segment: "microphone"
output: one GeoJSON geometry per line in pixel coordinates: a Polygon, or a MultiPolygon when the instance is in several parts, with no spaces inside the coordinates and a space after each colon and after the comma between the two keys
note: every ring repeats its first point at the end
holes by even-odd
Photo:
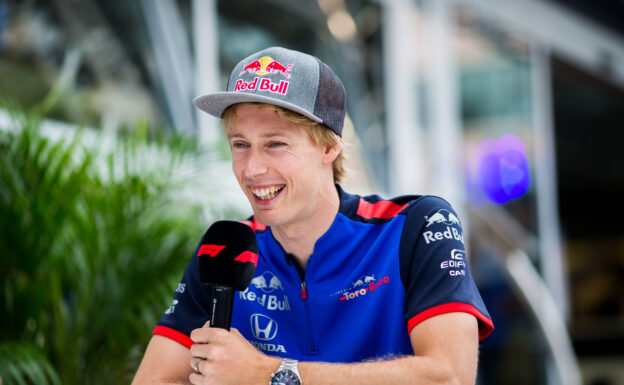
{"type": "Polygon", "coordinates": [[[229,221],[217,221],[207,230],[202,239],[198,254],[198,262],[199,278],[202,283],[211,287],[212,293],[212,308],[210,326],[230,330],[234,295],[234,291],[244,291],[251,282],[257,265],[258,255],[258,247],[255,235],[251,227],[239,222],[229,221]]]}

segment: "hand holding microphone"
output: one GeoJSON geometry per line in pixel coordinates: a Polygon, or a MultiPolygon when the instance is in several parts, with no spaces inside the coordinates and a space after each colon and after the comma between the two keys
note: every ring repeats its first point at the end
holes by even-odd
{"type": "MultiPolygon", "coordinates": [[[[258,259],[258,247],[253,230],[245,224],[231,221],[218,221],[213,224],[203,236],[198,252],[198,268],[200,281],[211,288],[211,312],[210,327],[230,330],[234,296],[234,291],[244,291],[253,279],[258,259]]],[[[248,363],[276,359],[261,354],[235,330],[232,333],[228,332],[198,328],[191,333],[191,339],[195,342],[191,347],[192,358],[190,364],[194,372],[189,375],[190,383],[200,383],[205,376],[221,383],[235,384],[242,382],[243,377],[253,378],[263,374],[251,371],[248,363]],[[217,350],[227,353],[214,358],[209,355],[216,349],[207,349],[208,344],[222,347],[217,350]]],[[[274,367],[280,363],[273,363],[274,367]]]]}

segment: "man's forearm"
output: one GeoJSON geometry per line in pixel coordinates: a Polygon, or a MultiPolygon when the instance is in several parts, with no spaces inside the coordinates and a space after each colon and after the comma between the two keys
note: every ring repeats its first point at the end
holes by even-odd
{"type": "Polygon", "coordinates": [[[413,384],[423,385],[436,384],[473,385],[476,379],[478,356],[478,329],[476,319],[469,314],[461,313],[448,313],[428,319],[412,330],[410,336],[415,355],[399,357],[395,359],[374,361],[352,364],[333,364],[302,362],[299,366],[303,384],[308,385],[351,385],[388,384],[392,385],[413,384]]]}
{"type": "MultiPolygon", "coordinates": [[[[414,354],[393,359],[373,361],[350,364],[340,364],[309,362],[299,362],[298,369],[304,385],[351,385],[388,384],[392,385],[413,384],[442,384],[467,385],[474,384],[477,370],[478,346],[478,330],[476,318],[466,313],[447,313],[425,320],[412,330],[410,334],[414,354]]],[[[265,384],[270,381],[270,374],[275,372],[280,365],[280,358],[263,354],[254,347],[233,327],[230,332],[217,328],[199,328],[192,331],[190,336],[194,343],[190,349],[190,356],[184,364],[186,368],[192,368],[196,359],[202,359],[198,366],[198,373],[191,373],[189,379],[192,384],[210,383],[224,385],[253,384],[265,384]]]]}
{"type": "Polygon", "coordinates": [[[396,385],[409,384],[474,384],[476,375],[476,365],[463,365],[455,366],[430,357],[405,356],[391,360],[366,362],[353,364],[338,364],[307,362],[299,362],[299,370],[304,385],[342,385],[355,384],[359,385],[386,384],[396,385]]]}

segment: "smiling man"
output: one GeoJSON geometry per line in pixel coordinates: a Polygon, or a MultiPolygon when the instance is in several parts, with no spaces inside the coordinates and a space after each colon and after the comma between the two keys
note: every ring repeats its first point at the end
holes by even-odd
{"type": "MultiPolygon", "coordinates": [[[[225,117],[226,130],[231,148],[234,173],[243,191],[251,203],[256,221],[270,227],[273,235],[282,246],[288,245],[288,252],[295,256],[306,256],[298,259],[299,265],[304,266],[308,256],[312,255],[314,243],[329,227],[337,213],[339,204],[339,198],[333,182],[333,171],[332,164],[341,151],[341,143],[337,134],[334,143],[325,144],[315,143],[302,124],[295,123],[297,116],[270,105],[244,103],[235,105],[228,110],[225,117]]],[[[314,123],[308,130],[319,130],[314,123]]]]}
{"type": "Polygon", "coordinates": [[[210,292],[199,281],[196,259],[192,258],[174,295],[174,303],[160,319],[133,383],[252,384],[432,384],[436,383],[473,384],[477,373],[478,341],[493,331],[493,324],[470,275],[465,255],[461,225],[450,204],[438,197],[412,195],[385,200],[376,195],[363,197],[345,192],[339,184],[345,172],[341,138],[346,106],[346,93],[340,80],[328,66],[313,56],[274,46],[245,58],[233,69],[226,91],[202,96],[193,101],[198,108],[223,119],[231,150],[234,173],[252,208],[254,215],[245,221],[255,232],[259,248],[256,274],[247,290],[236,296],[231,331],[206,327],[210,314],[210,292]]]}

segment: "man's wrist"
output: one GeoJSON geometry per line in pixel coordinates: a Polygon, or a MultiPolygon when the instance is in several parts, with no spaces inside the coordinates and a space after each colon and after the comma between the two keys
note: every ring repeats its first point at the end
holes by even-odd
{"type": "Polygon", "coordinates": [[[270,356],[265,356],[268,358],[268,362],[264,367],[269,369],[268,374],[265,369],[265,373],[267,380],[262,383],[266,383],[270,384],[272,380],[272,375],[278,370],[280,366],[282,361],[282,357],[270,356]]]}
{"type": "Polygon", "coordinates": [[[298,360],[287,358],[283,358],[279,367],[272,375],[272,379],[270,385],[276,384],[297,385],[301,385],[302,383],[301,377],[298,368],[298,360]]]}

